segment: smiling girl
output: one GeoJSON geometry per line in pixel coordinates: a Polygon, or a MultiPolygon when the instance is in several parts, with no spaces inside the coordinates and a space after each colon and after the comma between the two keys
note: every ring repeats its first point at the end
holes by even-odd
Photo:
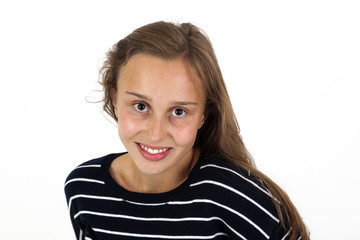
{"type": "Polygon", "coordinates": [[[242,141],[235,116],[211,43],[203,32],[193,25],[187,23],[178,25],[165,22],[157,22],[139,28],[116,44],[107,54],[107,58],[101,71],[104,91],[104,110],[117,122],[119,137],[128,152],[112,154],[83,163],[70,173],[65,184],[65,191],[72,222],[77,239],[214,239],[280,239],[308,239],[307,230],[296,209],[284,191],[256,168],[242,141]]]}

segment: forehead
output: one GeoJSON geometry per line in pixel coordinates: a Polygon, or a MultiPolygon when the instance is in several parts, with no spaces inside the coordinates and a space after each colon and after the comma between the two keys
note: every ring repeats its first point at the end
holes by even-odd
{"type": "Polygon", "coordinates": [[[128,62],[120,69],[117,83],[118,87],[118,91],[140,91],[141,93],[153,95],[160,94],[168,97],[187,98],[204,98],[204,91],[200,80],[190,69],[188,62],[183,58],[164,59],[162,58],[147,54],[136,54],[130,58],[128,62]]]}

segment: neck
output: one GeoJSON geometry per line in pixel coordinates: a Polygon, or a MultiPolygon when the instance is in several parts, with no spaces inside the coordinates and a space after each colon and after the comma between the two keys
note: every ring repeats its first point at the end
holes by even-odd
{"type": "Polygon", "coordinates": [[[170,191],[174,189],[183,183],[187,178],[191,170],[197,161],[200,154],[200,150],[194,149],[188,158],[181,161],[177,167],[167,171],[161,174],[155,175],[148,175],[144,174],[138,170],[136,166],[129,156],[127,156],[127,161],[121,161],[128,166],[123,165],[120,169],[130,169],[130,171],[120,173],[120,177],[117,178],[117,182],[126,189],[130,191],[144,193],[161,193],[170,191]]]}
{"type": "Polygon", "coordinates": [[[184,172],[181,177],[177,178],[172,178],[160,176],[154,176],[138,175],[136,176],[136,180],[133,185],[133,189],[135,192],[148,193],[161,193],[170,191],[174,189],[180,185],[181,183],[185,181],[187,177],[184,172]]]}

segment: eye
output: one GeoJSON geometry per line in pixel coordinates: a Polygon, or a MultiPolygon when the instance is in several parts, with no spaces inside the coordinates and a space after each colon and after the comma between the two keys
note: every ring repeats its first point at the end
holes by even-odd
{"type": "Polygon", "coordinates": [[[135,103],[134,106],[135,110],[139,112],[144,112],[148,111],[148,107],[143,103],[135,103]]]}
{"type": "Polygon", "coordinates": [[[187,112],[183,109],[179,108],[175,109],[170,113],[174,116],[177,117],[183,117],[186,113],[187,112]]]}

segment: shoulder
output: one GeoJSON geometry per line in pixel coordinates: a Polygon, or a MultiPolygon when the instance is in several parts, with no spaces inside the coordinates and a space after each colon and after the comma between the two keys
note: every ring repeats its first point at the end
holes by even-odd
{"type": "Polygon", "coordinates": [[[227,221],[235,223],[234,227],[240,229],[246,228],[249,232],[249,236],[255,236],[256,239],[268,238],[275,227],[279,226],[280,221],[274,204],[274,200],[271,195],[259,179],[255,177],[248,171],[236,165],[227,159],[211,154],[204,153],[199,162],[199,164],[194,182],[190,185],[194,190],[194,192],[199,192],[204,198],[208,199],[208,202],[220,209],[219,214],[227,221]]]}
{"type": "Polygon", "coordinates": [[[82,191],[84,188],[89,189],[89,186],[99,186],[105,184],[105,172],[108,168],[113,160],[121,154],[117,153],[115,154],[111,154],[90,160],[83,163],[73,169],[67,177],[65,181],[64,187],[66,196],[69,199],[73,195],[82,191]]]}
{"type": "Polygon", "coordinates": [[[201,180],[205,181],[207,180],[221,183],[221,185],[225,185],[230,188],[247,192],[250,194],[253,194],[259,197],[264,197],[261,195],[264,195],[271,200],[271,196],[261,180],[252,175],[250,171],[244,169],[236,165],[229,160],[225,158],[212,154],[204,153],[200,163],[199,170],[199,175],[201,180]]]}
{"type": "Polygon", "coordinates": [[[90,176],[97,173],[96,169],[97,170],[101,169],[101,168],[107,161],[108,160],[112,158],[114,158],[119,154],[110,154],[84,162],[73,169],[68,176],[65,183],[72,179],[77,177],[81,177],[90,176]]]}

